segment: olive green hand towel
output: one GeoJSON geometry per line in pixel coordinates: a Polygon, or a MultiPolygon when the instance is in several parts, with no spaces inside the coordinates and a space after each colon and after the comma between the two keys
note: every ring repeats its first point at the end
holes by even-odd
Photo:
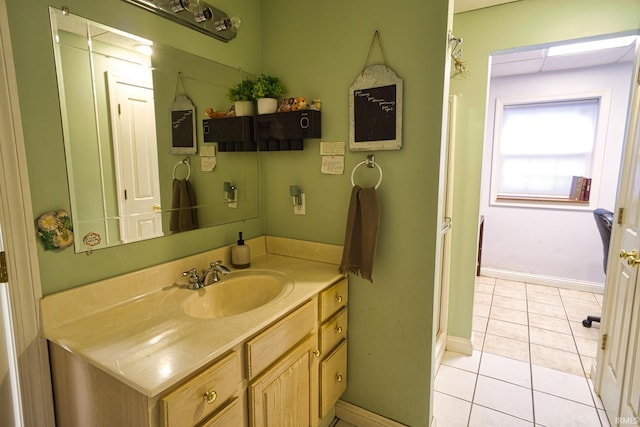
{"type": "Polygon", "coordinates": [[[375,188],[362,188],[355,185],[352,191],[349,206],[342,259],[339,270],[342,274],[353,273],[373,283],[372,274],[380,221],[380,207],[375,188]]]}

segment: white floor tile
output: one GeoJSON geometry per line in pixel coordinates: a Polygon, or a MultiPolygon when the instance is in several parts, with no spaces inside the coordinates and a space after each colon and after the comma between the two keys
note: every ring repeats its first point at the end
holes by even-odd
{"type": "Polygon", "coordinates": [[[474,403],[529,421],[533,421],[533,407],[532,402],[531,389],[512,384],[502,381],[480,375],[478,379],[475,396],[474,397],[474,403]]]}
{"type": "Polygon", "coordinates": [[[575,375],[534,364],[531,366],[533,387],[536,390],[588,405],[593,406],[594,402],[587,380],[584,376],[575,375]]]}
{"type": "Polygon", "coordinates": [[[471,402],[473,398],[475,385],[477,374],[445,365],[441,365],[435,380],[434,390],[471,402]]]}
{"type": "Polygon", "coordinates": [[[505,381],[514,384],[530,388],[531,384],[530,364],[522,361],[502,356],[489,353],[483,353],[479,373],[485,376],[505,381]]]}
{"type": "Polygon", "coordinates": [[[442,364],[472,372],[477,373],[479,368],[480,362],[480,357],[482,353],[479,351],[474,351],[471,356],[454,352],[446,351],[442,361],[442,364]]]}
{"type": "Polygon", "coordinates": [[[469,427],[524,427],[533,426],[533,423],[496,411],[495,410],[474,404],[472,407],[470,419],[469,423],[469,427]]]}
{"type": "Polygon", "coordinates": [[[567,427],[601,427],[600,420],[597,411],[594,406],[589,406],[540,392],[534,391],[536,425],[541,425],[547,427],[554,427],[558,426],[567,427]]]}
{"type": "Polygon", "coordinates": [[[463,427],[467,425],[471,406],[470,402],[447,395],[439,392],[434,392],[434,415],[437,427],[463,427]]]}
{"type": "Polygon", "coordinates": [[[601,422],[603,427],[611,427],[609,420],[608,420],[606,412],[602,409],[598,409],[598,413],[600,417],[601,422]]]}

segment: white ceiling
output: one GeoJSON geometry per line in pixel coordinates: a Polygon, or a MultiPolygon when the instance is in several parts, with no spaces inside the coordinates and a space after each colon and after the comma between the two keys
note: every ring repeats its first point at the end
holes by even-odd
{"type": "Polygon", "coordinates": [[[549,48],[544,48],[532,50],[524,50],[500,54],[492,56],[491,77],[496,77],[573,69],[633,61],[635,57],[635,43],[629,46],[606,49],[581,53],[556,56],[547,56],[549,48]]]}

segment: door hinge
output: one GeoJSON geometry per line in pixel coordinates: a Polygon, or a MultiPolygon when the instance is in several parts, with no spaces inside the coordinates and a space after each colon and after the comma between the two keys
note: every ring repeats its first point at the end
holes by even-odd
{"type": "Polygon", "coordinates": [[[0,283],[4,283],[8,282],[8,273],[6,261],[5,252],[3,251],[1,252],[0,253],[0,283]]]}
{"type": "Polygon", "coordinates": [[[118,103],[118,115],[119,115],[123,114],[121,112],[121,104],[118,103]]]}
{"type": "Polygon", "coordinates": [[[127,200],[128,200],[128,196],[127,191],[128,190],[124,189],[124,199],[127,200]]]}
{"type": "Polygon", "coordinates": [[[618,225],[620,225],[623,223],[624,207],[620,207],[618,211],[617,222],[618,225]]]}
{"type": "Polygon", "coordinates": [[[606,350],[606,349],[608,334],[604,334],[602,335],[601,346],[601,350],[606,350]]]}

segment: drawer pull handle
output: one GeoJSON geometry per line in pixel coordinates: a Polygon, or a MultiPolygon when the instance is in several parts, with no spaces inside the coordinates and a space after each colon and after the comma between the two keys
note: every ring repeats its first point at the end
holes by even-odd
{"type": "Polygon", "coordinates": [[[338,382],[342,382],[343,378],[344,377],[340,374],[337,374],[336,377],[336,381],[338,382]]]}
{"type": "Polygon", "coordinates": [[[337,334],[342,334],[343,330],[344,329],[340,326],[336,326],[335,330],[337,334]]]}
{"type": "Polygon", "coordinates": [[[212,390],[213,391],[207,391],[203,394],[203,398],[208,404],[212,404],[216,399],[217,398],[217,394],[216,392],[212,390]]]}
{"type": "Polygon", "coordinates": [[[312,353],[315,357],[319,357],[321,353],[320,351],[316,349],[317,350],[313,350],[312,353]]]}
{"type": "Polygon", "coordinates": [[[338,303],[342,303],[343,299],[343,297],[339,295],[338,295],[333,299],[338,303]]]}

